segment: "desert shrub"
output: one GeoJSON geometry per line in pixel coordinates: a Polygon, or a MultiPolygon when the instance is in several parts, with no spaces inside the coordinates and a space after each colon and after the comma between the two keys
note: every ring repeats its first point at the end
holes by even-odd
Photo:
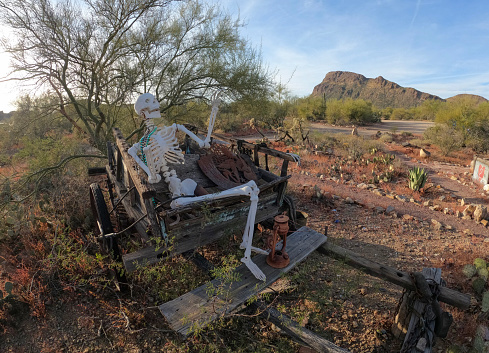
{"type": "Polygon", "coordinates": [[[373,150],[382,150],[382,144],[375,140],[367,139],[360,136],[347,135],[343,134],[337,134],[338,143],[337,147],[345,150],[350,158],[357,160],[361,158],[366,154],[373,150]]]}
{"type": "Polygon", "coordinates": [[[336,100],[332,99],[327,101],[326,106],[326,118],[329,123],[340,125],[349,125],[353,124],[358,125],[362,125],[368,123],[381,121],[379,115],[374,112],[371,102],[360,99],[353,100],[355,99],[336,100]]]}
{"type": "Polygon", "coordinates": [[[389,134],[384,134],[380,136],[379,140],[384,143],[391,143],[393,141],[393,137],[389,134]]]}
{"type": "Polygon", "coordinates": [[[424,134],[425,139],[439,147],[443,155],[446,156],[452,152],[458,150],[463,146],[464,140],[464,136],[457,130],[453,128],[442,124],[438,124],[434,126],[427,129],[424,134]]]}
{"type": "Polygon", "coordinates": [[[424,139],[421,139],[417,138],[409,141],[412,145],[420,147],[424,147],[428,145],[430,143],[424,139]]]}
{"type": "Polygon", "coordinates": [[[337,134],[327,134],[316,131],[312,131],[309,136],[310,141],[313,146],[317,146],[316,149],[324,151],[328,149],[329,148],[334,148],[338,143],[338,139],[334,136],[337,134]]]}

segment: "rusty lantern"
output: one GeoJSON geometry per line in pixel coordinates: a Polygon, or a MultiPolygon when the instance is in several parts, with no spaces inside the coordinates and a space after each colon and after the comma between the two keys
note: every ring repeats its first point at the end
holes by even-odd
{"type": "Polygon", "coordinates": [[[285,215],[278,215],[274,217],[273,235],[270,243],[271,251],[268,255],[266,260],[269,265],[274,268],[283,268],[287,266],[290,262],[289,255],[285,251],[286,244],[286,240],[289,229],[288,223],[289,217],[285,215]],[[276,246],[280,239],[283,239],[283,242],[281,250],[276,250],[276,246]]]}

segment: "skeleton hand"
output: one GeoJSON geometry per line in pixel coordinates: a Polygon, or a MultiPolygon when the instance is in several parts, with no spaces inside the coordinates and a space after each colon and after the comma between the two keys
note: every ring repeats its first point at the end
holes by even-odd
{"type": "Polygon", "coordinates": [[[291,156],[298,165],[299,166],[301,166],[301,159],[299,155],[292,153],[285,153],[290,156],[291,156]]]}

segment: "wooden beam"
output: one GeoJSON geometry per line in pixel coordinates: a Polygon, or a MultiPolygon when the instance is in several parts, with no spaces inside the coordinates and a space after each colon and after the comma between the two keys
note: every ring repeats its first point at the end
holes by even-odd
{"type": "Polygon", "coordinates": [[[244,264],[238,267],[235,271],[238,280],[231,283],[222,282],[221,279],[216,279],[193,290],[173,300],[159,306],[161,312],[166,318],[172,329],[185,336],[190,334],[199,328],[203,328],[208,324],[219,317],[231,312],[272,283],[276,281],[279,277],[293,268],[326,240],[325,236],[307,227],[303,227],[287,238],[287,251],[291,260],[290,264],[282,269],[275,269],[266,264],[266,255],[256,255],[252,260],[266,275],[266,282],[256,279],[244,264]],[[218,295],[208,296],[209,288],[222,288],[218,295]]]}
{"type": "MultiPolygon", "coordinates": [[[[266,147],[258,146],[258,152],[259,152],[289,161],[295,162],[294,158],[286,153],[277,150],[271,149],[266,147]]],[[[217,139],[236,145],[238,144],[238,139],[232,138],[219,134],[213,133],[212,136],[217,139]]],[[[247,149],[255,150],[255,144],[244,141],[242,141],[242,146],[247,149]]]]}
{"type": "Polygon", "coordinates": [[[138,172],[137,173],[138,167],[136,163],[132,157],[128,153],[129,146],[127,142],[124,138],[121,132],[118,128],[113,128],[113,134],[116,140],[116,144],[118,148],[120,154],[130,176],[133,181],[136,188],[143,199],[147,199],[155,196],[156,192],[154,188],[147,183],[147,180],[144,180],[138,172]]]}
{"type": "MultiPolygon", "coordinates": [[[[322,253],[340,260],[368,274],[385,280],[413,291],[416,289],[408,273],[389,267],[367,259],[356,253],[336,245],[327,242],[317,249],[317,250],[322,253]]],[[[469,309],[471,296],[445,287],[440,287],[440,293],[438,300],[462,309],[469,309]]]]}
{"type": "MultiPolygon", "coordinates": [[[[248,215],[250,205],[249,201],[236,204],[228,207],[224,210],[211,215],[209,219],[199,218],[186,220],[182,220],[172,228],[166,221],[168,236],[174,240],[170,255],[173,256],[189,250],[194,249],[212,242],[234,230],[243,229],[248,219],[242,215],[248,215]]],[[[165,246],[161,246],[157,248],[153,246],[149,246],[130,253],[123,255],[123,261],[127,272],[135,271],[138,267],[153,264],[166,257],[169,249],[165,246]]],[[[279,211],[279,207],[275,205],[275,195],[271,194],[266,197],[262,197],[259,201],[255,222],[258,223],[277,215],[279,211]]]]}
{"type": "Polygon", "coordinates": [[[276,309],[267,305],[267,304],[258,300],[250,304],[250,308],[259,312],[261,317],[273,323],[291,337],[304,343],[315,350],[320,353],[347,353],[351,351],[339,347],[327,340],[319,336],[313,332],[301,326],[286,315],[280,312],[276,309]]]}

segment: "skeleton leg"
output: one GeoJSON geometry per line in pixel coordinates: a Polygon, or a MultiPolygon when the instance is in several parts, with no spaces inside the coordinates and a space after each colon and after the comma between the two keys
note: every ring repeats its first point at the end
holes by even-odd
{"type": "Polygon", "coordinates": [[[171,206],[173,208],[187,205],[194,202],[215,200],[227,197],[228,196],[245,195],[250,196],[251,206],[247,218],[247,222],[244,230],[243,241],[240,246],[240,247],[245,249],[244,257],[240,260],[244,263],[257,279],[265,281],[266,277],[256,264],[251,261],[250,255],[252,250],[259,252],[263,254],[269,254],[266,251],[252,246],[254,223],[256,216],[259,189],[254,181],[250,181],[243,185],[223,191],[223,192],[195,197],[184,197],[172,201],[171,206]]]}
{"type": "Polygon", "coordinates": [[[260,250],[261,253],[268,254],[266,251],[253,247],[252,246],[254,223],[257,209],[258,197],[252,194],[251,199],[251,204],[245,229],[243,237],[243,241],[240,247],[245,245],[245,249],[244,256],[241,260],[247,267],[254,276],[258,279],[262,281],[266,281],[266,276],[260,269],[251,259],[251,250],[260,250]]]}

